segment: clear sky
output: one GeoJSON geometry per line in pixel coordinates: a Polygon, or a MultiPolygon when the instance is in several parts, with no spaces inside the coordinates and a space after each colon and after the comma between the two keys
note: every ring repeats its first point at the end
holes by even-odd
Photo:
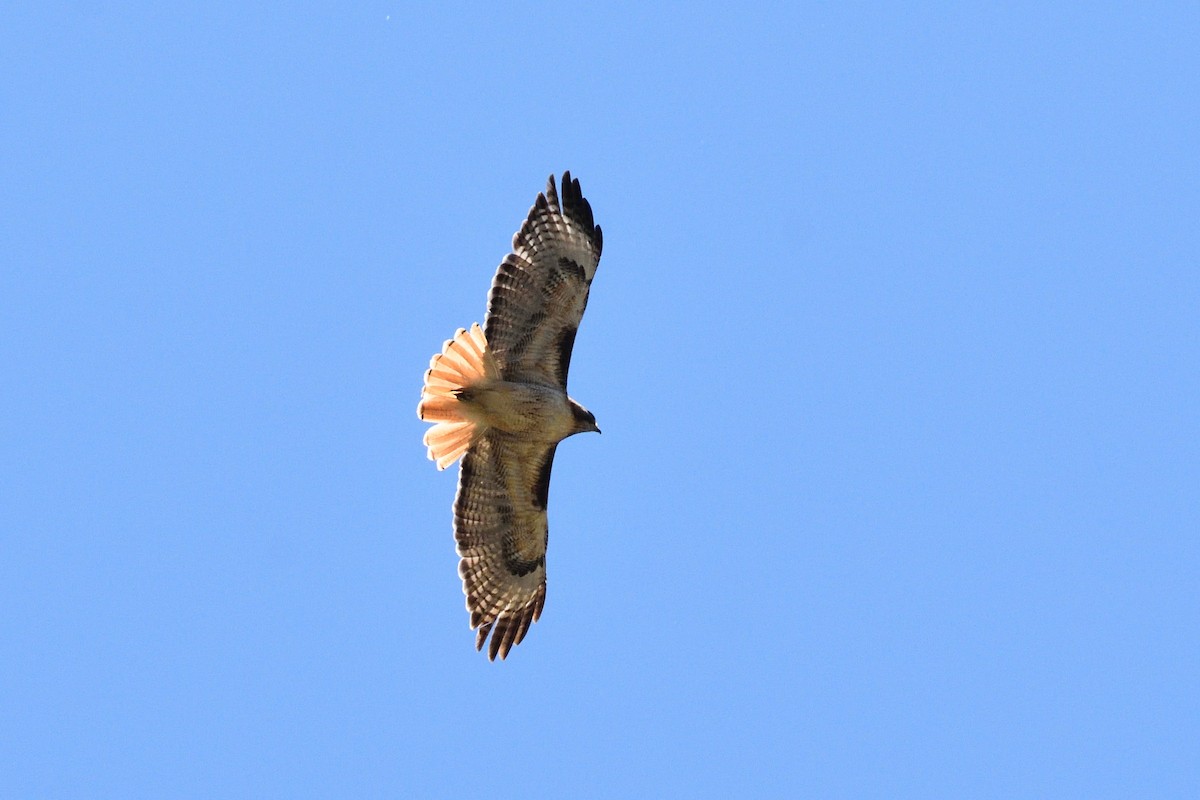
{"type": "Polygon", "coordinates": [[[1167,798],[1200,796],[1200,9],[1193,3],[1063,4],[607,4],[603,6],[364,3],[19,3],[4,10],[0,39],[0,798],[609,797],[1167,798]],[[456,569],[450,510],[457,476],[427,462],[415,409],[427,359],[456,328],[482,319],[491,276],[548,174],[576,174],[605,231],[605,250],[572,361],[571,393],[596,413],[604,434],[575,437],[559,447],[551,492],[548,601],[542,619],[503,664],[475,653],[456,569]]]}

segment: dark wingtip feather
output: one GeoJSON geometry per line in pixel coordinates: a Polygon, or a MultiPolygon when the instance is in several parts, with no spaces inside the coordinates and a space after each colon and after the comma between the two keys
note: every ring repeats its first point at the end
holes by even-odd
{"type": "Polygon", "coordinates": [[[567,170],[563,172],[561,198],[561,209],[564,214],[578,222],[594,243],[599,254],[601,247],[601,240],[599,229],[595,224],[593,212],[589,202],[583,195],[580,180],[571,177],[571,171],[567,170]]]}
{"type": "Polygon", "coordinates": [[[532,622],[532,614],[523,614],[520,619],[513,637],[513,645],[520,644],[529,628],[532,622]]]}
{"type": "Polygon", "coordinates": [[[513,640],[516,632],[516,627],[514,617],[505,617],[500,620],[497,629],[492,638],[492,649],[494,649],[502,660],[505,659],[513,644],[513,640]]]}
{"type": "Polygon", "coordinates": [[[504,614],[490,621],[480,623],[482,616],[479,612],[472,612],[471,618],[472,628],[477,626],[475,644],[477,651],[482,651],[487,642],[487,656],[490,661],[505,660],[512,648],[523,641],[532,624],[538,620],[544,605],[545,596],[544,589],[539,591],[530,604],[510,614],[504,614]]]}
{"type": "Polygon", "coordinates": [[[505,620],[497,620],[501,625],[497,627],[493,634],[489,643],[488,654],[489,660],[493,661],[498,657],[504,661],[508,653],[509,647],[505,637],[506,628],[503,624],[505,620]]]}

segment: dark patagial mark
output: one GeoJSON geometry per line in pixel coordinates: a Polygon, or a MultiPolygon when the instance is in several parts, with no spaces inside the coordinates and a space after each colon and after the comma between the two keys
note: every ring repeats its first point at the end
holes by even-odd
{"type": "Polygon", "coordinates": [[[559,334],[557,342],[558,360],[558,380],[565,388],[574,344],[578,330],[577,326],[566,326],[559,334]]]}
{"type": "Polygon", "coordinates": [[[556,447],[551,447],[548,452],[539,469],[533,489],[533,504],[536,509],[543,511],[548,507],[548,494],[552,465],[556,447]]]}

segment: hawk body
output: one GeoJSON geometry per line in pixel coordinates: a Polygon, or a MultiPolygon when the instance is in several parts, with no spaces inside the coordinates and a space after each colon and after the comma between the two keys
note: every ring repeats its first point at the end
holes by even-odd
{"type": "Polygon", "coordinates": [[[420,419],[435,423],[424,435],[429,455],[441,470],[462,457],[453,517],[460,572],[478,650],[489,639],[488,657],[503,659],[539,617],[545,601],[545,557],[548,533],[546,512],[552,464],[558,442],[575,433],[598,430],[594,416],[566,394],[567,376],[575,338],[602,250],[602,234],[577,180],[564,172],[560,199],[553,174],[513,239],[513,250],[503,259],[493,279],[484,326],[459,330],[432,359],[417,412],[420,419]]]}
{"type": "Polygon", "coordinates": [[[457,396],[468,417],[496,430],[521,436],[529,440],[555,443],[574,432],[575,422],[570,399],[561,390],[539,384],[508,381],[494,381],[463,390],[457,396]]]}

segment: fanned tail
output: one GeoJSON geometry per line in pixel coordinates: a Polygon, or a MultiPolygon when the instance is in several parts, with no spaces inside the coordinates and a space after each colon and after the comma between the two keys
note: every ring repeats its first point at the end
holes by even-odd
{"type": "Polygon", "coordinates": [[[446,341],[440,354],[433,355],[424,379],[424,385],[417,412],[419,418],[436,424],[425,433],[424,443],[428,448],[428,457],[436,462],[439,470],[444,469],[465,453],[477,434],[477,424],[465,416],[456,393],[480,382],[499,378],[499,368],[488,347],[481,326],[476,322],[469,330],[459,328],[452,339],[446,341]]]}

